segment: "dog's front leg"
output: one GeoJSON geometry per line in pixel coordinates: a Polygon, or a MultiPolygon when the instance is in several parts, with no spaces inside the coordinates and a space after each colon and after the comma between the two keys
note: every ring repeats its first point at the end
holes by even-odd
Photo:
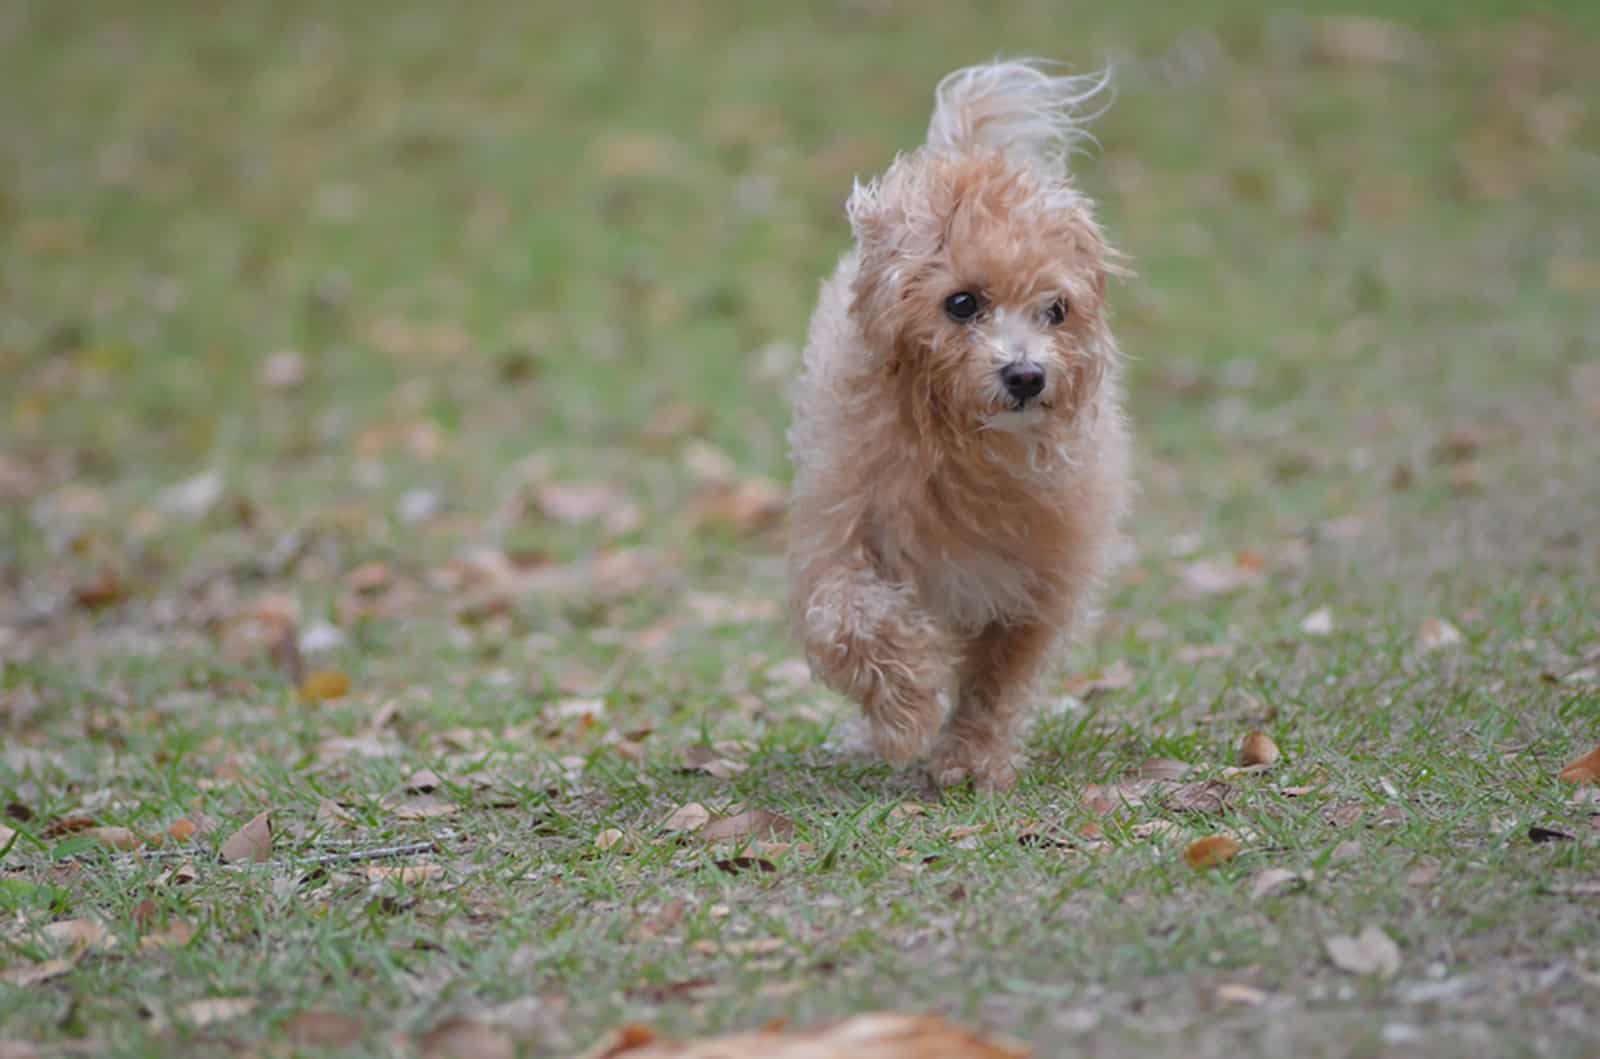
{"type": "Polygon", "coordinates": [[[836,564],[819,577],[805,598],[803,632],[807,656],[814,676],[829,687],[860,702],[868,720],[875,748],[890,763],[906,764],[924,754],[944,715],[940,697],[951,683],[952,640],[921,606],[912,588],[887,581],[865,560],[836,564]]]}
{"type": "Polygon", "coordinates": [[[1057,626],[1041,622],[1008,625],[996,622],[989,625],[970,642],[961,670],[957,704],[934,750],[930,775],[939,787],[951,787],[970,780],[978,789],[1005,790],[1015,785],[1014,743],[1017,730],[1027,713],[1036,680],[1058,632],[1057,626]]]}

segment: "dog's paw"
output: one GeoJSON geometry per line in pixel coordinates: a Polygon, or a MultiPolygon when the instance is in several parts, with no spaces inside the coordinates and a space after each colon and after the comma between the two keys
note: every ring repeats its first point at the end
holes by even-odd
{"type": "Polygon", "coordinates": [[[969,784],[979,792],[1001,792],[1011,790],[1017,782],[1016,766],[1010,755],[1003,752],[975,752],[969,747],[942,749],[936,753],[929,765],[929,774],[934,784],[941,789],[949,789],[969,784]]]}

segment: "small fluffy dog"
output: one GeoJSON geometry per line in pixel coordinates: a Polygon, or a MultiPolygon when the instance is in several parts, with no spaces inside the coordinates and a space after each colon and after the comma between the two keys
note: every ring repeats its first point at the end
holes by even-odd
{"type": "Polygon", "coordinates": [[[931,774],[937,785],[1005,789],[1015,783],[1014,744],[1037,678],[1066,633],[1084,620],[1114,551],[1129,491],[1128,430],[1121,407],[1118,355],[1103,297],[1117,261],[1064,164],[1081,127],[1079,109],[1104,86],[1104,80],[1053,76],[1035,62],[1004,62],[957,71],[940,82],[925,146],[897,158],[879,180],[855,187],[846,207],[856,244],[824,284],[811,322],[789,439],[794,463],[789,559],[795,619],[814,678],[863,705],[876,749],[893,764],[910,763],[932,750],[931,774]]]}

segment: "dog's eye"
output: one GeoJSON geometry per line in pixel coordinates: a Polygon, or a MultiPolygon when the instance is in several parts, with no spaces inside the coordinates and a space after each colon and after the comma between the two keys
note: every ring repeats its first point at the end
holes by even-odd
{"type": "Polygon", "coordinates": [[[1045,312],[1045,318],[1048,325],[1057,326],[1063,323],[1068,316],[1069,306],[1066,298],[1061,298],[1050,305],[1045,312]]]}
{"type": "Polygon", "coordinates": [[[967,322],[976,317],[980,310],[981,304],[979,299],[974,293],[964,291],[953,294],[946,298],[944,305],[945,311],[950,318],[958,322],[967,322]]]}

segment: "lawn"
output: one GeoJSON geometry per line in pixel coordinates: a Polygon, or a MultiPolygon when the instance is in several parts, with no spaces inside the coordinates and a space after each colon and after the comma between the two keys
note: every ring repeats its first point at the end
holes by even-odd
{"type": "Polygon", "coordinates": [[[0,21],[0,1055],[579,1054],[625,1023],[687,1038],[887,1011],[929,1013],[1046,1056],[1595,1056],[1600,1038],[1600,796],[1557,775],[1600,737],[1600,7],[1412,0],[1361,15],[1243,3],[934,5],[885,0],[793,3],[58,3],[12,0],[0,21]],[[1105,616],[1047,683],[1015,792],[943,795],[866,757],[853,709],[810,683],[781,615],[786,398],[817,283],[848,241],[841,205],[851,183],[920,141],[938,75],[971,62],[1019,52],[1116,67],[1117,93],[1076,169],[1137,274],[1111,293],[1137,421],[1139,498],[1105,616]],[[1214,834],[1235,840],[1236,856],[1197,870],[1185,854],[1214,834]],[[1270,767],[1238,767],[1252,731],[1281,751],[1270,767]]]}

